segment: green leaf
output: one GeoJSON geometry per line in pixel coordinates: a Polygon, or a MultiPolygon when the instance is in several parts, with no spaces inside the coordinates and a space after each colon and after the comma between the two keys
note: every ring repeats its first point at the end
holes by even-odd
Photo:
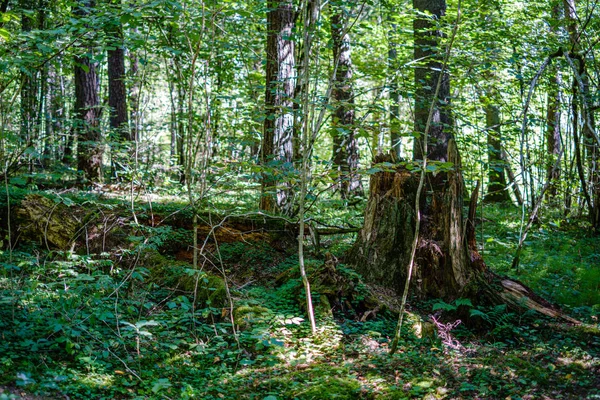
{"type": "Polygon", "coordinates": [[[6,29],[2,28],[0,28],[0,37],[4,39],[5,40],[9,40],[10,38],[10,34],[6,29]]]}
{"type": "Polygon", "coordinates": [[[454,303],[457,307],[462,306],[466,306],[473,307],[473,305],[470,299],[464,298],[458,298],[454,303]]]}

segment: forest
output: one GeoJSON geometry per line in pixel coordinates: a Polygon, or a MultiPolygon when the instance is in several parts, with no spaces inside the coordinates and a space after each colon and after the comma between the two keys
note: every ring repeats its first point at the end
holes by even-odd
{"type": "Polygon", "coordinates": [[[0,0],[0,399],[597,399],[600,395],[600,135],[596,122],[600,112],[600,3],[595,0],[0,0]]]}

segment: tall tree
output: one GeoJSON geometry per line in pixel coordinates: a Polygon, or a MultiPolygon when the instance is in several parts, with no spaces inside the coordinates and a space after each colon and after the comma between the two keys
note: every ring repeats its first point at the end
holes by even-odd
{"type": "Polygon", "coordinates": [[[546,129],[546,146],[548,159],[546,163],[546,180],[551,183],[546,193],[548,198],[554,198],[557,194],[557,186],[560,180],[561,173],[560,166],[556,165],[556,161],[561,151],[561,100],[560,91],[561,77],[559,72],[555,70],[555,73],[551,80],[547,96],[546,129]]]}
{"type": "Polygon", "coordinates": [[[586,60],[587,52],[582,52],[581,45],[582,33],[578,23],[577,9],[575,0],[563,0],[564,12],[570,40],[571,50],[565,54],[567,60],[573,67],[573,82],[572,86],[573,96],[572,104],[573,114],[573,128],[578,169],[582,187],[588,207],[591,225],[596,232],[600,232],[600,167],[600,148],[595,124],[594,113],[590,111],[591,105],[590,82],[586,60]],[[577,126],[579,122],[579,115],[581,119],[581,125],[583,152],[579,147],[578,131],[577,126]],[[587,180],[584,174],[583,157],[585,157],[588,165],[588,175],[587,180]]]}
{"type": "Polygon", "coordinates": [[[401,159],[402,145],[402,140],[400,132],[400,98],[398,84],[397,60],[398,58],[398,39],[397,24],[393,22],[392,9],[388,9],[388,20],[389,24],[388,33],[388,79],[390,79],[389,86],[390,99],[389,112],[389,121],[391,145],[392,149],[397,159],[401,159]]]}
{"type": "MultiPolygon", "coordinates": [[[[441,37],[434,20],[443,16],[446,9],[445,0],[412,0],[416,10],[414,38],[416,60],[427,54],[426,62],[414,73],[418,96],[414,99],[421,109],[415,116],[415,128],[421,129],[415,149],[415,158],[422,168],[419,178],[403,165],[392,171],[382,171],[371,175],[370,196],[365,213],[364,224],[351,251],[348,259],[367,279],[407,293],[410,273],[414,270],[413,288],[418,296],[449,299],[466,297],[483,302],[509,304],[513,308],[530,307],[548,315],[562,316],[559,312],[520,283],[504,277],[498,277],[488,270],[477,249],[474,226],[474,219],[477,201],[477,188],[470,202],[467,221],[462,215],[464,190],[460,158],[456,144],[452,137],[447,101],[449,94],[449,80],[438,41],[441,37]],[[429,160],[450,162],[452,168],[445,168],[446,163],[431,163],[437,173],[429,173],[427,168],[429,160]],[[432,146],[428,146],[431,136],[432,146]]],[[[378,156],[376,162],[390,161],[390,156],[378,156]]]]}
{"type": "MultiPolygon", "coordinates": [[[[38,137],[39,129],[38,121],[39,109],[39,92],[40,86],[39,71],[31,66],[23,69],[21,76],[21,94],[20,98],[21,124],[21,140],[23,140],[26,146],[32,146],[38,137]]],[[[21,29],[24,34],[29,34],[32,30],[37,28],[36,14],[35,11],[37,7],[34,0],[21,0],[20,4],[22,12],[21,19],[21,29]]]]}
{"type": "Polygon", "coordinates": [[[261,159],[263,167],[260,208],[266,211],[290,214],[293,201],[291,193],[291,185],[287,180],[282,180],[278,175],[285,175],[293,171],[293,104],[295,84],[295,71],[294,42],[291,37],[294,26],[294,9],[292,0],[268,0],[267,5],[266,87],[265,100],[265,114],[261,159]]]}
{"type": "MultiPolygon", "coordinates": [[[[446,7],[445,0],[413,0],[413,6],[417,13],[417,17],[413,19],[414,39],[414,60],[420,63],[416,65],[414,78],[415,84],[415,122],[414,129],[415,133],[414,150],[413,156],[415,160],[423,159],[423,136],[427,124],[431,103],[440,75],[442,64],[439,52],[438,44],[442,34],[440,30],[436,29],[436,25],[441,17],[445,14],[446,7]]],[[[428,135],[429,144],[426,156],[431,160],[438,161],[447,161],[448,142],[452,137],[451,118],[448,107],[450,92],[448,74],[444,74],[441,79],[441,83],[438,97],[433,105],[434,109],[428,135]]]]}
{"type": "MultiPolygon", "coordinates": [[[[83,171],[84,178],[93,182],[102,181],[102,167],[103,149],[101,141],[102,137],[99,127],[99,121],[101,110],[98,91],[99,82],[96,70],[96,63],[93,59],[94,47],[90,39],[84,39],[79,51],[74,60],[75,110],[76,121],[74,126],[78,141],[77,146],[77,162],[78,170],[83,171]]],[[[80,19],[85,19],[89,16],[95,5],[94,0],[80,0],[75,7],[73,14],[80,19]]]]}
{"type": "MultiPolygon", "coordinates": [[[[125,50],[122,25],[119,18],[113,18],[109,23],[107,30],[109,36],[109,40],[107,54],[107,67],[108,83],[109,123],[113,133],[117,141],[130,140],[130,135],[128,121],[127,97],[126,84],[125,61],[125,50]]],[[[112,0],[111,3],[115,15],[120,16],[121,8],[120,0],[112,0]]]]}
{"type": "Polygon", "coordinates": [[[354,95],[352,76],[352,66],[350,36],[347,30],[347,26],[344,22],[348,14],[341,5],[332,4],[332,13],[330,18],[333,49],[333,59],[337,66],[332,94],[332,104],[335,108],[332,120],[333,140],[333,164],[338,172],[338,189],[342,198],[364,194],[358,169],[359,154],[354,121],[355,116],[354,95]]]}
{"type": "MultiPolygon", "coordinates": [[[[555,162],[558,157],[561,150],[561,95],[560,91],[561,81],[561,75],[557,66],[553,64],[553,75],[549,83],[547,94],[546,129],[545,133],[547,154],[546,169],[546,180],[550,185],[546,193],[546,197],[553,200],[557,194],[557,186],[560,180],[561,172],[560,165],[555,165],[555,162]]],[[[556,21],[560,20],[560,9],[559,5],[555,3],[552,8],[552,19],[556,21]]],[[[557,31],[553,26],[549,32],[554,35],[557,31]]]]}

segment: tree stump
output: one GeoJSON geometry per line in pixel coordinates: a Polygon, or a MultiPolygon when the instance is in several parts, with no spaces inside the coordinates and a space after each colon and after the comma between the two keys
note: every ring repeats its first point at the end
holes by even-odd
{"type": "MultiPolygon", "coordinates": [[[[415,260],[415,268],[410,290],[420,298],[439,298],[450,301],[460,298],[470,298],[475,303],[506,304],[512,309],[533,309],[548,316],[562,318],[570,322],[578,322],[563,314],[560,309],[541,298],[520,282],[494,274],[487,267],[477,250],[473,223],[477,201],[477,189],[471,200],[468,218],[463,217],[463,199],[464,191],[460,159],[455,142],[450,139],[447,160],[452,164],[438,164],[435,170],[428,174],[420,204],[421,226],[415,260]]],[[[394,169],[377,172],[371,176],[369,198],[365,213],[364,224],[353,247],[348,254],[347,260],[368,281],[384,285],[401,293],[405,284],[414,236],[416,191],[418,187],[419,173],[413,173],[406,168],[406,164],[400,163],[394,169]]],[[[376,158],[375,163],[395,163],[391,156],[381,155],[376,158]]]]}

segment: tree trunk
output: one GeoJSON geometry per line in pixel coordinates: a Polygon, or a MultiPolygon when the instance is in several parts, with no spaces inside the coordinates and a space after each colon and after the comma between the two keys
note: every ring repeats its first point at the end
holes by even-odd
{"type": "MultiPolygon", "coordinates": [[[[450,126],[440,122],[449,120],[446,107],[438,108],[438,99],[433,97],[438,83],[430,80],[431,75],[416,71],[415,85],[427,85],[434,89],[420,89],[415,101],[425,110],[425,104],[433,105],[433,125],[427,128],[428,111],[415,114],[415,126],[426,132],[430,129],[435,140],[431,150],[425,154],[429,159],[449,161],[454,168],[447,170],[439,170],[434,174],[428,174],[427,189],[420,194],[421,202],[419,208],[421,224],[414,261],[413,292],[421,298],[441,298],[449,301],[461,297],[494,304],[503,303],[513,308],[532,308],[547,315],[558,316],[573,321],[520,283],[491,273],[477,250],[474,223],[477,200],[477,190],[471,200],[467,221],[463,217],[463,198],[464,190],[460,157],[456,145],[449,132],[450,126]]],[[[402,293],[411,257],[416,222],[415,205],[419,183],[419,176],[410,172],[404,165],[392,171],[380,171],[371,176],[369,199],[365,213],[364,224],[353,247],[348,254],[348,261],[369,281],[384,285],[402,293]]],[[[444,0],[429,1],[415,0],[415,6],[434,15],[442,15],[445,8],[444,0]]],[[[449,83],[447,77],[441,77],[439,99],[446,99],[449,94],[449,83]]],[[[375,163],[392,162],[391,156],[377,156],[375,163]]],[[[423,32],[415,28],[415,44],[422,39],[423,32]]],[[[424,156],[421,146],[415,145],[417,159],[424,156]]],[[[435,55],[435,47],[428,47],[429,56],[435,55]]],[[[415,59],[423,55],[415,50],[415,59]]],[[[428,44],[436,46],[434,40],[428,44]]],[[[418,142],[424,144],[422,136],[418,142]]]]}
{"type": "MultiPolygon", "coordinates": [[[[308,44],[302,42],[300,46],[296,46],[297,71],[298,79],[297,78],[294,94],[297,99],[302,99],[310,88],[307,81],[301,78],[310,73],[310,67],[307,71],[304,67],[310,65],[310,60],[305,60],[304,46],[308,44]]],[[[293,103],[294,117],[294,146],[293,151],[296,158],[295,162],[297,166],[301,163],[302,156],[300,152],[300,146],[304,123],[307,122],[302,111],[300,100],[293,103]]],[[[308,20],[306,25],[310,30],[306,34],[313,37],[315,33],[315,28],[320,12],[320,0],[308,0],[307,9],[308,20]]],[[[299,16],[304,18],[304,15],[299,16]]]]}
{"type": "Polygon", "coordinates": [[[490,202],[510,202],[510,196],[507,190],[504,163],[501,156],[502,149],[501,144],[500,112],[498,107],[488,103],[485,105],[488,152],[488,182],[487,193],[485,197],[485,201],[490,202]]]}
{"type": "Polygon", "coordinates": [[[62,73],[62,59],[59,58],[57,61],[49,66],[48,73],[47,115],[48,121],[47,128],[47,132],[49,136],[53,137],[54,143],[52,153],[54,156],[53,160],[63,160],[69,135],[65,131],[65,112],[66,108],[65,97],[65,78],[62,73]]]}
{"type": "Polygon", "coordinates": [[[265,110],[266,116],[264,123],[264,128],[261,159],[264,169],[262,177],[260,209],[270,212],[291,213],[293,201],[290,181],[281,178],[293,172],[293,103],[295,83],[295,69],[294,42],[291,38],[294,25],[294,8],[291,0],[267,0],[267,42],[265,110]]]}
{"type": "MultiPolygon", "coordinates": [[[[96,72],[96,65],[91,58],[94,48],[92,43],[85,43],[80,55],[76,55],[74,61],[75,107],[75,129],[78,138],[77,153],[78,170],[83,171],[85,179],[94,182],[102,182],[102,167],[103,149],[101,141],[102,136],[99,127],[99,119],[101,112],[98,90],[98,78],[96,72]]],[[[93,0],[83,0],[78,3],[74,11],[76,17],[87,17],[94,6],[93,0]]]]}
{"type": "MultiPolygon", "coordinates": [[[[389,86],[390,99],[389,112],[389,120],[391,147],[397,159],[401,160],[402,144],[402,138],[400,132],[400,99],[398,86],[397,55],[397,24],[390,22],[388,34],[388,79],[390,79],[389,86]]],[[[388,21],[392,20],[391,13],[396,11],[388,10],[388,21]]]]}
{"type": "Polygon", "coordinates": [[[331,33],[333,45],[333,59],[337,66],[332,94],[332,105],[336,107],[332,118],[333,140],[333,163],[338,173],[338,180],[337,187],[343,199],[355,196],[360,196],[364,193],[358,169],[359,157],[357,140],[355,136],[356,127],[354,125],[354,97],[352,77],[352,66],[350,40],[349,34],[345,30],[343,11],[336,6],[330,19],[331,25],[331,33]]]}
{"type": "MultiPolygon", "coordinates": [[[[583,121],[582,134],[584,148],[581,155],[585,157],[588,165],[588,173],[587,186],[585,181],[581,159],[578,159],[578,169],[589,212],[590,222],[596,232],[600,234],[600,149],[595,138],[596,129],[594,115],[589,109],[591,104],[590,85],[585,59],[585,54],[579,55],[581,34],[579,30],[577,13],[575,0],[563,0],[564,11],[572,49],[571,54],[567,53],[566,56],[578,60],[579,64],[577,73],[580,77],[575,76],[573,82],[573,111],[576,116],[579,110],[583,121]]],[[[578,122],[575,118],[574,126],[578,122]]],[[[577,147],[575,152],[580,153],[577,147]]]]}
{"type": "MultiPolygon", "coordinates": [[[[432,99],[438,82],[442,65],[440,54],[438,50],[438,43],[442,36],[441,32],[435,29],[435,23],[431,20],[437,20],[445,15],[446,7],[445,0],[413,0],[413,6],[419,13],[415,18],[413,23],[414,33],[414,60],[420,62],[415,69],[415,123],[414,160],[423,160],[423,136],[427,122],[432,99]],[[425,16],[426,12],[431,16],[425,16]]],[[[427,155],[428,159],[435,161],[447,161],[448,141],[452,138],[451,127],[452,123],[448,108],[450,91],[449,86],[449,77],[446,72],[442,78],[438,99],[435,100],[433,116],[428,134],[429,145],[427,155]]]]}
{"type": "Polygon", "coordinates": [[[140,104],[140,86],[141,86],[139,73],[138,54],[134,51],[129,51],[129,69],[128,73],[132,83],[129,94],[130,114],[130,123],[131,127],[130,140],[135,141],[139,140],[139,127],[141,119],[140,104]]]}
{"type": "Polygon", "coordinates": [[[182,185],[185,183],[186,178],[185,169],[186,162],[185,145],[186,141],[185,117],[185,105],[186,91],[182,82],[176,82],[177,89],[177,114],[178,118],[177,127],[177,155],[178,153],[177,162],[179,173],[179,180],[182,185]]]}
{"type": "MultiPolygon", "coordinates": [[[[39,91],[39,80],[38,71],[31,68],[21,71],[21,100],[20,104],[21,120],[20,135],[23,142],[26,147],[33,146],[38,137],[39,129],[38,123],[39,91]]],[[[29,32],[33,29],[37,28],[35,17],[29,14],[34,12],[36,7],[32,0],[21,0],[21,7],[23,11],[21,19],[21,28],[22,32],[29,32]]],[[[28,155],[28,166],[31,173],[33,160],[28,155]]]]}
{"type": "MultiPolygon", "coordinates": [[[[129,128],[129,119],[127,105],[126,74],[125,69],[125,53],[122,27],[119,18],[114,21],[111,21],[107,31],[110,41],[107,53],[108,96],[109,112],[109,123],[111,130],[111,173],[113,177],[119,179],[118,172],[124,168],[120,163],[127,160],[127,150],[126,142],[131,141],[131,132],[129,128]]],[[[120,1],[112,1],[113,9],[118,16],[120,13],[121,6],[120,1]]]]}
{"type": "Polygon", "coordinates": [[[132,139],[128,124],[129,120],[127,106],[127,99],[125,65],[125,54],[122,28],[119,22],[115,22],[117,25],[110,28],[109,33],[113,36],[111,45],[112,49],[107,50],[108,72],[109,100],[108,98],[110,110],[109,120],[110,126],[115,135],[116,141],[124,141],[132,139]]]}
{"type": "Polygon", "coordinates": [[[546,193],[549,199],[554,199],[557,194],[557,186],[560,181],[561,171],[559,166],[555,166],[555,162],[561,150],[561,138],[560,121],[561,117],[560,108],[561,101],[560,96],[560,85],[561,81],[559,72],[557,71],[551,83],[550,89],[547,95],[546,134],[547,151],[546,172],[546,180],[551,183],[546,193]]]}

